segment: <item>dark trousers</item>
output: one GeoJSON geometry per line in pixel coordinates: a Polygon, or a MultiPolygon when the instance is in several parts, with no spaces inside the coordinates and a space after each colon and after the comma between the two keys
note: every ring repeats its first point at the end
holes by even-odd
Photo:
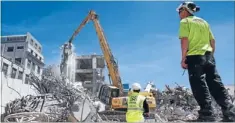
{"type": "Polygon", "coordinates": [[[211,96],[213,96],[216,101],[221,107],[223,112],[227,110],[233,106],[229,101],[229,98],[228,93],[223,84],[220,76],[218,72],[217,71],[214,57],[213,57],[212,53],[208,52],[207,51],[205,55],[203,55],[187,56],[188,71],[191,88],[194,96],[200,107],[199,115],[209,116],[213,115],[213,109],[211,104],[212,102],[211,96]]]}

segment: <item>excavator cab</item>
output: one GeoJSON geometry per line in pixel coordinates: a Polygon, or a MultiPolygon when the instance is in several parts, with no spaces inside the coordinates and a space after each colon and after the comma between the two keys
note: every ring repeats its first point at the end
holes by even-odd
{"type": "Polygon", "coordinates": [[[104,84],[105,85],[101,85],[98,97],[101,101],[107,105],[111,105],[112,103],[112,99],[116,97],[119,97],[119,88],[117,88],[117,87],[104,84]]]}
{"type": "MultiPolygon", "coordinates": [[[[126,111],[127,109],[127,100],[128,94],[129,96],[132,92],[129,87],[129,84],[123,84],[124,89],[123,90],[124,94],[123,92],[124,95],[121,97],[116,97],[112,98],[112,108],[116,110],[122,111],[126,111]]],[[[148,91],[147,92],[146,89],[145,90],[145,91],[141,91],[140,94],[141,95],[145,96],[147,100],[147,102],[149,105],[149,107],[150,111],[154,111],[156,107],[156,102],[155,97],[152,92],[148,91]]],[[[148,86],[146,88],[150,88],[148,86]]]]}
{"type": "MultiPolygon", "coordinates": [[[[127,109],[127,102],[128,96],[123,96],[121,97],[113,97],[112,100],[112,109],[120,111],[126,111],[127,109]]],[[[140,95],[142,95],[146,97],[147,101],[147,102],[149,105],[149,107],[150,111],[154,111],[156,107],[156,101],[154,96],[153,98],[153,94],[148,92],[140,92],[140,95]]],[[[128,95],[132,93],[130,90],[128,93],[128,95]]]]}

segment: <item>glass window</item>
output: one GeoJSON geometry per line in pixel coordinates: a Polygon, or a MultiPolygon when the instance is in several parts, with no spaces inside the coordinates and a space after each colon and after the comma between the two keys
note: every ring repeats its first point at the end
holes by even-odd
{"type": "Polygon", "coordinates": [[[8,64],[4,63],[3,64],[2,70],[5,75],[7,75],[8,69],[8,64]]]}
{"type": "Polygon", "coordinates": [[[20,71],[19,70],[18,79],[22,80],[23,78],[23,73],[24,72],[20,71]]]}
{"type": "Polygon", "coordinates": [[[118,93],[119,93],[117,89],[113,89],[111,95],[111,97],[118,97],[118,93]]]}
{"type": "Polygon", "coordinates": [[[41,47],[38,48],[38,49],[41,54],[41,47]]]}
{"type": "Polygon", "coordinates": [[[27,73],[25,79],[25,84],[29,84],[29,75],[27,73]]]}
{"type": "Polygon", "coordinates": [[[13,52],[14,48],[15,47],[8,47],[7,50],[7,52],[13,52]]]}
{"type": "Polygon", "coordinates": [[[15,63],[21,65],[21,60],[23,59],[19,58],[15,58],[15,63]]]}
{"type": "Polygon", "coordinates": [[[37,66],[37,73],[40,74],[40,68],[41,67],[37,66]]]}
{"type": "Polygon", "coordinates": [[[12,38],[7,37],[7,41],[11,41],[12,38]]]}
{"type": "Polygon", "coordinates": [[[30,68],[31,64],[31,60],[28,60],[27,67],[30,68]]]}
{"type": "Polygon", "coordinates": [[[20,37],[23,38],[20,40],[26,40],[27,36],[20,37]]]}
{"type": "Polygon", "coordinates": [[[17,49],[24,49],[24,46],[18,46],[17,49]]]}
{"type": "Polygon", "coordinates": [[[31,38],[30,43],[33,47],[34,42],[31,38]]]}
{"type": "Polygon", "coordinates": [[[16,77],[16,73],[17,69],[13,68],[12,67],[11,78],[15,78],[16,77]]]}
{"type": "Polygon", "coordinates": [[[36,67],[35,63],[33,63],[32,70],[35,71],[35,67],[36,67]]]}
{"type": "Polygon", "coordinates": [[[1,45],[1,52],[3,52],[3,45],[1,45]]]}

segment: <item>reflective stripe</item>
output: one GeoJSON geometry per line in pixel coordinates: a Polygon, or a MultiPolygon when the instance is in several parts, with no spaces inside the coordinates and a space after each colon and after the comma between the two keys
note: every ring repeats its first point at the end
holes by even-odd
{"type": "Polygon", "coordinates": [[[128,110],[133,110],[144,111],[144,109],[142,108],[128,108],[128,110]]]}

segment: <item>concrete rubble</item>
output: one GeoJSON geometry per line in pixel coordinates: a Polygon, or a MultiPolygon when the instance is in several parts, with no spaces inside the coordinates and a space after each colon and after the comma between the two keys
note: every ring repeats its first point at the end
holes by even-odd
{"type": "MultiPolygon", "coordinates": [[[[188,121],[197,119],[198,115],[197,111],[200,109],[194,97],[193,96],[191,90],[183,86],[179,86],[177,83],[177,86],[174,88],[170,88],[167,84],[166,86],[166,90],[162,91],[163,92],[157,91],[156,96],[157,107],[156,112],[160,117],[161,119],[169,122],[176,121],[188,121]]],[[[215,116],[216,114],[218,118],[223,116],[219,106],[212,97],[213,101],[212,104],[214,108],[215,112],[215,116]]],[[[230,95],[231,98],[233,102],[233,104],[235,104],[235,100],[234,102],[235,97],[234,95],[230,95]]]]}
{"type": "MultiPolygon", "coordinates": [[[[16,122],[16,119],[22,119],[22,117],[32,117],[22,121],[39,121],[43,122],[47,121],[54,122],[65,122],[69,120],[72,121],[81,121],[81,119],[84,121],[90,121],[85,119],[88,115],[92,113],[91,108],[89,113],[85,111],[89,111],[89,109],[86,109],[81,113],[82,110],[80,109],[83,104],[86,98],[86,104],[92,103],[87,94],[85,89],[81,87],[77,89],[71,85],[65,82],[60,79],[53,76],[49,69],[44,74],[41,81],[34,74],[30,74],[30,78],[29,81],[38,93],[38,96],[34,96],[30,95],[23,97],[20,99],[16,99],[8,104],[5,108],[5,113],[2,115],[5,116],[4,121],[7,122],[16,122]],[[79,119],[75,118],[74,114],[80,114],[79,119]],[[17,114],[21,116],[16,117],[17,114]]],[[[87,105],[90,106],[95,106],[91,105],[87,105]]],[[[95,118],[99,118],[98,116],[95,118]]]]}
{"type": "MultiPolygon", "coordinates": [[[[30,74],[30,80],[31,84],[39,94],[38,96],[34,96],[30,95],[20,98],[8,103],[5,109],[5,113],[1,115],[4,116],[4,122],[36,121],[41,122],[75,122],[80,121],[89,122],[122,121],[126,118],[125,117],[113,114],[112,117],[107,117],[103,114],[98,112],[99,108],[99,103],[96,98],[91,96],[90,92],[84,88],[80,86],[75,86],[71,84],[64,82],[59,76],[55,77],[48,67],[48,71],[43,74],[42,81],[32,74],[30,74]]],[[[174,88],[170,88],[167,84],[165,91],[156,91],[156,99],[157,105],[155,119],[156,122],[181,122],[196,119],[198,114],[196,113],[199,108],[193,96],[189,89],[178,85],[174,88]]],[[[218,106],[214,101],[213,105],[215,109],[218,116],[222,116],[218,106]]],[[[232,95],[231,98],[235,99],[232,95]]]]}

